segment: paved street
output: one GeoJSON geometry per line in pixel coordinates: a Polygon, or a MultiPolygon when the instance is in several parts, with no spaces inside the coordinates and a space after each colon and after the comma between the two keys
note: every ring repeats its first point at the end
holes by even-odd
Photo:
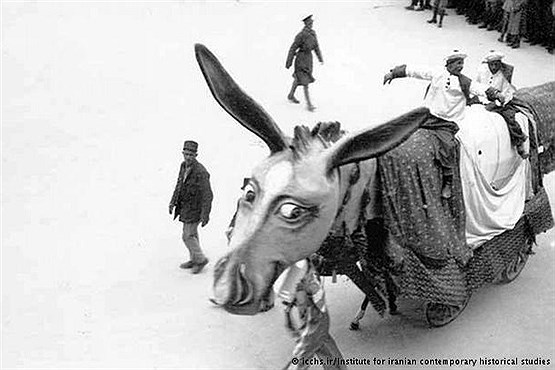
{"type": "MultiPolygon", "coordinates": [[[[3,2],[2,7],[2,325],[1,363],[3,368],[109,369],[224,368],[278,369],[286,363],[294,346],[283,325],[282,307],[254,317],[232,316],[210,304],[213,262],[227,251],[224,231],[232,215],[242,181],[252,167],[269,153],[261,142],[237,124],[213,100],[194,58],[193,45],[198,42],[208,45],[245,91],[262,104],[287,134],[299,123],[311,126],[320,121],[339,121],[349,131],[383,122],[421,104],[426,82],[401,80],[382,87],[383,74],[396,64],[440,65],[444,54],[457,47],[469,54],[464,71],[471,77],[487,51],[498,48],[515,67],[513,82],[520,88],[555,80],[554,58],[543,49],[523,43],[520,49],[510,49],[496,41],[498,34],[470,26],[450,8],[442,30],[426,23],[431,13],[405,11],[408,1],[378,0],[363,2],[116,2],[3,2]],[[205,272],[194,276],[177,266],[187,258],[181,239],[181,224],[172,220],[167,210],[181,160],[181,148],[185,138],[199,141],[199,160],[209,169],[215,196],[210,224],[200,231],[201,243],[211,261],[205,272]],[[288,49],[306,14],[313,14],[325,64],[315,64],[316,83],[310,86],[317,112],[311,113],[286,101],[292,72],[284,68],[288,49]]],[[[403,316],[381,318],[370,310],[357,333],[347,328],[363,297],[347,278],[324,279],[332,322],[331,331],[346,358],[384,360],[384,365],[354,366],[349,368],[410,369],[444,367],[420,364],[419,360],[450,359],[511,358],[555,361],[555,231],[538,236],[538,244],[521,276],[511,284],[486,287],[474,294],[465,312],[450,325],[430,330],[422,320],[422,308],[409,302],[402,307],[403,316]],[[389,358],[418,361],[417,365],[386,365],[389,358]]],[[[552,206],[555,210],[555,173],[544,178],[552,206]]],[[[473,368],[523,368],[477,365],[473,368]]],[[[472,368],[461,362],[450,369],[472,368]]],[[[547,368],[551,366],[529,365],[526,369],[547,368]]]]}

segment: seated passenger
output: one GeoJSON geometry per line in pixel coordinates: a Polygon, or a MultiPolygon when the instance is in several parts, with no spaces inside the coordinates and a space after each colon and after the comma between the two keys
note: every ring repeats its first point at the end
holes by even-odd
{"type": "Polygon", "coordinates": [[[516,89],[511,83],[513,68],[502,62],[504,55],[498,51],[491,50],[484,58],[483,65],[479,68],[476,81],[487,85],[499,91],[500,95],[498,104],[481,101],[487,104],[487,109],[499,113],[504,119],[507,124],[511,141],[511,145],[515,147],[519,155],[524,159],[528,158],[529,156],[525,149],[523,144],[528,139],[515,119],[515,115],[518,111],[514,103],[513,96],[516,89]]]}
{"type": "Polygon", "coordinates": [[[442,187],[441,196],[447,199],[451,197],[452,193],[451,187],[453,179],[454,168],[457,164],[457,144],[455,135],[459,129],[457,122],[463,120],[466,106],[471,98],[471,94],[479,96],[487,96],[491,99],[498,98],[498,92],[494,89],[474,81],[461,73],[464,66],[464,60],[467,55],[456,50],[445,57],[445,70],[435,72],[424,70],[419,70],[405,65],[397,66],[384,76],[384,83],[390,83],[394,78],[405,77],[411,77],[431,81],[423,104],[429,109],[430,114],[428,119],[420,128],[431,130],[437,139],[438,144],[435,148],[435,157],[442,169],[442,187]]]}

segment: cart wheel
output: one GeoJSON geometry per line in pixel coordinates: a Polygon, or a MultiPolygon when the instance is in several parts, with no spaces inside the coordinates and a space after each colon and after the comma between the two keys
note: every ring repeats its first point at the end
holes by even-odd
{"type": "Polygon", "coordinates": [[[460,306],[455,306],[446,304],[431,302],[426,303],[426,317],[429,324],[433,327],[440,327],[448,324],[457,318],[460,314],[466,307],[470,298],[470,293],[465,300],[460,306]]]}
{"type": "Polygon", "coordinates": [[[517,278],[520,274],[524,268],[529,257],[529,254],[527,250],[520,250],[517,255],[507,266],[500,274],[499,283],[507,284],[511,282],[517,278]]]}

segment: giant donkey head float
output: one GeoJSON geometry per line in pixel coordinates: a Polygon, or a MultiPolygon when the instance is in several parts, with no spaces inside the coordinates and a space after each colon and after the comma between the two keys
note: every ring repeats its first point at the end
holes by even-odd
{"type": "MultiPolygon", "coordinates": [[[[264,141],[270,150],[270,155],[255,167],[239,201],[234,228],[229,239],[230,252],[219,260],[215,267],[214,280],[214,302],[234,314],[254,315],[259,312],[261,301],[270,292],[277,277],[285,268],[317,251],[328,234],[336,218],[348,184],[341,172],[350,164],[371,159],[382,154],[398,145],[410,136],[421,124],[422,110],[417,109],[387,123],[338,138],[338,124],[318,124],[312,131],[302,125],[295,128],[293,138],[286,137],[265,110],[239,87],[212,53],[203,45],[195,44],[196,57],[209,88],[217,102],[240,124],[264,141]]],[[[356,189],[348,207],[355,208],[360,205],[356,189]]]]}

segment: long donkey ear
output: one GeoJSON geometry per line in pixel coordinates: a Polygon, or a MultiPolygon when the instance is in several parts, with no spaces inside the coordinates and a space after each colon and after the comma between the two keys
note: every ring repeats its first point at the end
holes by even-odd
{"type": "Polygon", "coordinates": [[[379,156],[392,149],[404,141],[422,125],[427,118],[429,111],[427,108],[418,108],[379,126],[365,130],[356,134],[347,136],[336,143],[330,150],[328,162],[328,171],[343,165],[379,156]]]}
{"type": "Polygon", "coordinates": [[[195,55],[210,90],[218,103],[234,118],[243,126],[261,138],[268,146],[272,153],[278,152],[286,148],[287,146],[284,136],[278,126],[264,109],[244,92],[235,82],[223,67],[215,56],[203,45],[199,44],[195,44],[195,55]]]}

